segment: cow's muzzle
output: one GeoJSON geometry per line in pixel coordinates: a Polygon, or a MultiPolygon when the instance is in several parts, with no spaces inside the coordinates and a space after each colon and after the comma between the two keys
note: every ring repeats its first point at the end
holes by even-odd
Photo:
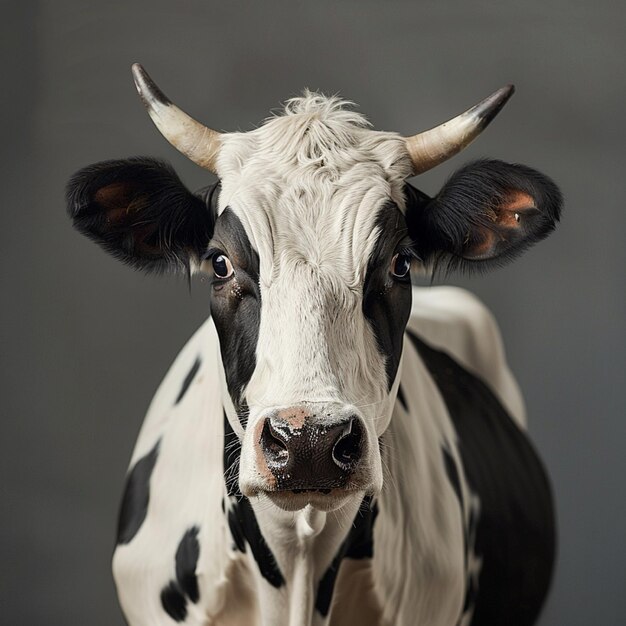
{"type": "Polygon", "coordinates": [[[264,419],[259,429],[257,457],[272,475],[273,491],[286,491],[298,493],[315,491],[324,494],[336,489],[351,489],[351,482],[364,452],[364,427],[360,418],[355,415],[336,417],[328,414],[320,415],[313,414],[300,407],[292,409],[283,409],[264,419]]]}

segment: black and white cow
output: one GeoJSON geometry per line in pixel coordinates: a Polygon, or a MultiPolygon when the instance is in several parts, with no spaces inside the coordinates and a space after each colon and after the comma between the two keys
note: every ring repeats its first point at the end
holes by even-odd
{"type": "Polygon", "coordinates": [[[410,271],[444,266],[482,269],[507,260],[550,233],[559,217],[562,197],[550,179],[527,167],[491,160],[476,161],[456,172],[433,199],[408,184],[405,178],[435,166],[460,150],[481,132],[513,93],[506,87],[448,123],[410,138],[374,130],[341,100],[309,92],[288,102],[285,111],[251,132],[218,134],[190,118],[164,96],[139,65],[134,67],[136,85],[157,127],[181,152],[218,175],[220,183],[193,195],[167,164],[147,157],[105,162],[80,170],[68,184],[69,211],[77,229],[126,262],[146,271],[174,268],[205,272],[210,278],[210,317],[183,349],[154,397],[133,454],[121,508],[113,569],[123,611],[131,625],[392,625],[396,626],[525,625],[535,622],[549,587],[555,548],[553,505],[547,475],[526,435],[523,401],[505,360],[497,327],[487,310],[471,294],[457,288],[411,288],[410,271]]]}

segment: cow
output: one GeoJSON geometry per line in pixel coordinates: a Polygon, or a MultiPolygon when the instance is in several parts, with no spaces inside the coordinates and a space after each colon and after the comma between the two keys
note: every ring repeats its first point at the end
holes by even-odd
{"type": "Polygon", "coordinates": [[[250,132],[218,133],[188,116],[165,96],[139,64],[132,71],[141,99],[162,135],[188,158],[217,175],[218,183],[190,193],[167,162],[141,157],[97,163],[75,173],[67,187],[68,210],[75,227],[124,262],[144,271],[176,270],[207,275],[211,314],[174,361],[150,406],[131,459],[120,510],[113,570],[121,606],[131,626],[202,625],[524,626],[535,623],[549,589],[555,553],[555,526],[551,486],[527,433],[523,399],[506,361],[498,328],[487,308],[465,290],[446,286],[412,287],[411,273],[483,270],[505,263],[551,232],[559,219],[563,199],[552,180],[527,166],[484,158],[461,167],[432,198],[406,181],[454,156],[480,134],[514,93],[510,84],[447,123],[410,137],[374,130],[349,102],[307,91],[286,103],[284,110],[250,132]]]}

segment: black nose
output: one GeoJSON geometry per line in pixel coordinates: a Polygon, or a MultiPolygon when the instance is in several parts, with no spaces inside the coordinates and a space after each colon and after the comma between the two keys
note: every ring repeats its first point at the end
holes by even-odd
{"type": "Polygon", "coordinates": [[[363,427],[359,418],[354,416],[335,423],[319,421],[314,417],[308,417],[295,427],[293,423],[278,417],[266,418],[260,436],[259,445],[269,469],[276,480],[276,490],[327,490],[344,487],[355,470],[362,455],[363,439],[363,427]]]}

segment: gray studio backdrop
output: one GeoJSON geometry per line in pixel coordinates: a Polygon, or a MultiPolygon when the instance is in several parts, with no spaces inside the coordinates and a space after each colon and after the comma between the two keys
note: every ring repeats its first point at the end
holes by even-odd
{"type": "Polygon", "coordinates": [[[212,177],[183,158],[161,138],[142,108],[131,80],[130,63],[140,60],[169,95],[194,116],[221,130],[249,130],[285,99],[307,87],[352,98],[378,128],[410,134],[447,119],[505,83],[514,82],[519,90],[497,120],[466,153],[422,177],[418,184],[432,194],[450,172],[467,160],[485,155],[529,164],[549,174],[563,187],[566,212],[558,232],[513,264],[486,276],[450,279],[473,290],[488,303],[500,322],[511,363],[525,392],[533,437],[549,469],[557,496],[560,533],[559,562],[553,589],[542,625],[626,624],[626,550],[624,361],[626,189],[624,108],[626,104],[624,12],[617,2],[326,2],[180,2],[153,0],[142,4],[110,1],[3,2],[1,123],[2,207],[2,437],[1,621],[6,624],[113,626],[123,624],[109,572],[117,510],[128,459],[147,404],[173,357],[206,315],[208,294],[200,281],[189,290],[183,279],[147,277],[127,269],[73,231],[64,213],[64,183],[77,168],[98,160],[143,154],[169,159],[192,189],[208,183],[212,177]]]}

